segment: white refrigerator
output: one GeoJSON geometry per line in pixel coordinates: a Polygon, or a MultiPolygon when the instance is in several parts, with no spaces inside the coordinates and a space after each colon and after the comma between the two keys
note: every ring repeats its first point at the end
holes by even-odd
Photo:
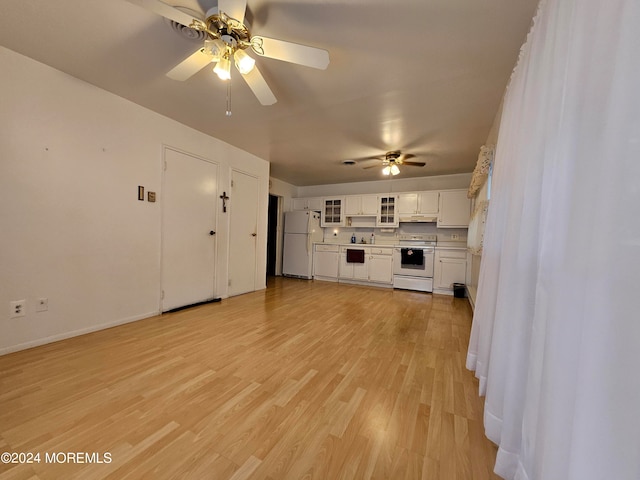
{"type": "Polygon", "coordinates": [[[293,277],[311,279],[313,275],[313,243],[321,243],[323,240],[323,234],[320,224],[320,213],[312,211],[292,211],[290,212],[285,212],[284,233],[283,264],[283,275],[293,277]]]}

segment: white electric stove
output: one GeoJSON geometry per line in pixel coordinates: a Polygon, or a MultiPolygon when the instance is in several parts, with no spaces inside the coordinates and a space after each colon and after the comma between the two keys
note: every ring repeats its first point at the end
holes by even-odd
{"type": "Polygon", "coordinates": [[[393,257],[393,268],[394,272],[393,283],[394,288],[428,292],[433,292],[433,280],[435,247],[437,243],[437,236],[424,234],[404,234],[399,236],[398,243],[394,248],[393,257]]]}

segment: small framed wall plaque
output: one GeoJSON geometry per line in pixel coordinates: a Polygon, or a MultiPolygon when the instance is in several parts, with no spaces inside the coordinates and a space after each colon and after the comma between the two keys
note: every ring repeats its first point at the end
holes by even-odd
{"type": "Polygon", "coordinates": [[[156,202],[156,192],[149,191],[147,194],[147,198],[148,202],[156,202]]]}

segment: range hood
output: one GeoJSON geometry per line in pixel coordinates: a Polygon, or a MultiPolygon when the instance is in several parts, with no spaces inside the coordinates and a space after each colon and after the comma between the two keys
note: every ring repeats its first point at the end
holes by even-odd
{"type": "Polygon", "coordinates": [[[415,215],[406,215],[399,218],[399,223],[433,223],[437,222],[437,216],[433,215],[421,215],[417,214],[415,215]]]}

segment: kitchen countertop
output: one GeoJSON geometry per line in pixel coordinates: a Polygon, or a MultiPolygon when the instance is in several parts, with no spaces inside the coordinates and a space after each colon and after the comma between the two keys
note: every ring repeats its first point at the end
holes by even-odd
{"type": "Polygon", "coordinates": [[[389,243],[373,243],[375,244],[367,243],[352,243],[330,242],[317,242],[313,245],[332,245],[352,247],[382,247],[393,248],[397,244],[389,243]]]}
{"type": "MultiPolygon", "coordinates": [[[[373,244],[367,243],[357,243],[325,242],[315,242],[314,245],[335,245],[343,247],[384,247],[388,248],[399,247],[404,247],[407,245],[403,245],[395,243],[377,243],[373,244]]],[[[466,242],[452,242],[438,242],[435,248],[439,250],[467,250],[466,242]]]]}
{"type": "Polygon", "coordinates": [[[444,250],[447,249],[466,250],[467,246],[466,242],[452,241],[450,242],[438,242],[436,246],[436,249],[444,250]]]}

